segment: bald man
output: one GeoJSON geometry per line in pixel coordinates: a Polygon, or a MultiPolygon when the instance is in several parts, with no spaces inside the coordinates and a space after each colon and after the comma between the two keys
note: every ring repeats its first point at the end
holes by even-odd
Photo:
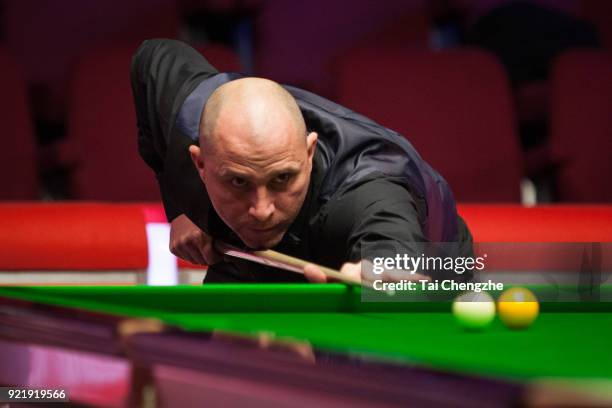
{"type": "MultiPolygon", "coordinates": [[[[330,101],[305,91],[259,78],[246,78],[236,74],[219,73],[198,53],[186,44],[171,40],[148,40],[138,49],[132,61],[132,84],[137,116],[139,152],[156,174],[171,229],[171,251],[190,262],[210,265],[205,282],[275,282],[304,281],[304,276],[241,261],[224,261],[213,245],[216,240],[252,249],[270,249],[338,269],[345,274],[360,278],[363,259],[370,259],[369,248],[378,247],[387,257],[397,253],[420,256],[426,242],[453,242],[453,256],[471,256],[472,237],[456,211],[453,196],[444,179],[423,160],[404,137],[330,101]]],[[[306,277],[313,281],[326,281],[317,267],[307,266],[306,277]]],[[[460,280],[470,279],[471,274],[451,275],[460,280]]]]}

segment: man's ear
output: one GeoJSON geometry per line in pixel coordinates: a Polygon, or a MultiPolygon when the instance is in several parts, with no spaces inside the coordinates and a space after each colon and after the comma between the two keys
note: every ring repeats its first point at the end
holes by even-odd
{"type": "Polygon", "coordinates": [[[190,155],[193,163],[201,178],[203,179],[204,167],[204,162],[201,157],[201,150],[199,146],[195,145],[190,145],[189,148],[190,155]]]}
{"type": "Polygon", "coordinates": [[[307,144],[307,149],[308,159],[312,161],[316,147],[318,136],[319,135],[315,132],[310,132],[307,136],[306,142],[307,144]]]}

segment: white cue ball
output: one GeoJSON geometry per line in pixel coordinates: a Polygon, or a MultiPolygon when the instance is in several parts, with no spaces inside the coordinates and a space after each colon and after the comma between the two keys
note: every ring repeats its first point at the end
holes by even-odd
{"type": "Polygon", "coordinates": [[[494,300],[487,292],[466,292],[456,298],[452,305],[453,314],[459,325],[469,330],[479,330],[484,328],[492,322],[495,316],[496,309],[494,300]]]}

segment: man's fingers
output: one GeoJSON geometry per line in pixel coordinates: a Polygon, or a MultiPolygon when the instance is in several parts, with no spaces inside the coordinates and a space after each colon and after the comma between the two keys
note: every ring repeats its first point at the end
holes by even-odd
{"type": "MultiPolygon", "coordinates": [[[[303,269],[305,277],[311,282],[318,283],[336,282],[339,280],[330,278],[321,271],[316,265],[312,264],[307,264],[303,269]]],[[[356,281],[361,281],[361,268],[360,263],[345,263],[339,272],[344,275],[356,281]]]]}
{"type": "Polygon", "coordinates": [[[177,242],[172,243],[170,247],[171,252],[176,256],[189,262],[195,264],[203,265],[207,263],[204,257],[201,252],[199,242],[202,240],[191,237],[189,238],[184,238],[177,243],[177,242]]]}
{"type": "Polygon", "coordinates": [[[316,266],[312,264],[306,264],[303,269],[305,278],[313,283],[327,283],[327,276],[316,266]]]}
{"type": "Polygon", "coordinates": [[[223,255],[216,250],[214,246],[212,240],[210,243],[203,245],[200,249],[202,255],[206,261],[206,264],[211,265],[219,262],[223,259],[223,255]]]}
{"type": "Polygon", "coordinates": [[[206,264],[206,262],[200,251],[198,247],[192,244],[193,245],[185,245],[185,249],[190,259],[190,262],[195,264],[202,265],[206,264]]]}
{"type": "Polygon", "coordinates": [[[175,256],[184,260],[191,263],[195,263],[195,261],[187,252],[174,249],[176,250],[171,250],[171,251],[175,256]]]}
{"type": "Polygon", "coordinates": [[[196,255],[195,257],[196,263],[196,264],[201,265],[208,265],[209,263],[207,260],[207,259],[199,249],[200,248],[196,248],[194,251],[196,255]]]}
{"type": "Polygon", "coordinates": [[[170,247],[171,252],[176,256],[195,264],[204,265],[211,265],[222,260],[222,255],[213,248],[212,241],[207,239],[202,233],[184,237],[178,242],[173,242],[170,247]]]}
{"type": "Polygon", "coordinates": [[[174,255],[192,263],[201,265],[212,264],[220,260],[220,256],[211,249],[212,243],[212,238],[195,225],[190,219],[182,214],[171,221],[170,238],[170,250],[174,255]]]}
{"type": "Polygon", "coordinates": [[[361,271],[362,267],[361,262],[358,262],[354,263],[345,263],[340,270],[340,274],[341,273],[355,280],[356,281],[361,281],[362,277],[361,275],[362,275],[361,271]]]}

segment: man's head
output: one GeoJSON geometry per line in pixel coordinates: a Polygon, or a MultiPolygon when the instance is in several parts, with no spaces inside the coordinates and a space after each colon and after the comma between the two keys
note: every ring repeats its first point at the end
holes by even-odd
{"type": "Polygon", "coordinates": [[[251,248],[270,248],[278,243],[301,209],[308,189],[317,137],[316,133],[307,134],[303,117],[293,97],[277,83],[259,78],[245,78],[223,84],[209,98],[204,109],[200,125],[200,147],[190,146],[191,157],[205,185],[214,208],[225,223],[251,248]]]}

